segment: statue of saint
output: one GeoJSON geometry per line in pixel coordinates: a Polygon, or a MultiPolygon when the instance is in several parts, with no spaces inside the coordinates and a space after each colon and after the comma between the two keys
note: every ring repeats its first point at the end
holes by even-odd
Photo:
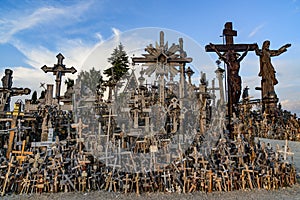
{"type": "Polygon", "coordinates": [[[259,49],[258,46],[255,50],[256,54],[260,57],[260,70],[259,74],[262,78],[261,84],[262,90],[262,98],[268,97],[268,98],[272,97],[276,97],[276,93],[275,92],[274,87],[278,82],[275,75],[276,72],[271,62],[271,57],[280,55],[282,53],[287,51],[287,48],[291,46],[291,44],[286,44],[277,50],[271,50],[269,49],[270,45],[270,41],[267,40],[263,42],[262,49],[259,49]]]}
{"type": "Polygon", "coordinates": [[[12,86],[12,77],[13,71],[9,69],[5,69],[5,76],[1,77],[3,78],[1,79],[3,88],[8,88],[9,90],[12,86]]]}

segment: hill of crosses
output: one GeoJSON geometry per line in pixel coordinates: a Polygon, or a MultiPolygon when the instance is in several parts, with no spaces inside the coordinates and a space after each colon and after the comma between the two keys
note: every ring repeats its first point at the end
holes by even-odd
{"type": "Polygon", "coordinates": [[[159,39],[156,43],[147,45],[141,57],[130,58],[135,68],[129,68],[127,57],[123,55],[124,60],[116,58],[122,62],[112,61],[112,67],[106,70],[107,80],[95,69],[79,72],[76,81],[69,79],[65,80],[67,91],[61,95],[62,84],[66,74],[76,74],[77,70],[64,64],[64,57],[60,52],[57,56],[57,64],[40,67],[44,72],[54,75],[55,83],[42,84],[43,90],[40,97],[34,92],[31,99],[15,101],[13,109],[10,109],[11,97],[30,94],[31,89],[13,86],[13,70],[6,69],[2,79],[2,86],[0,90],[0,195],[42,193],[104,191],[139,194],[160,192],[173,193],[189,193],[199,191],[205,192],[261,189],[274,190],[296,184],[296,168],[293,162],[293,153],[288,145],[289,141],[300,141],[300,121],[295,114],[282,109],[274,88],[278,83],[271,57],[284,53],[291,45],[287,44],[275,50],[270,49],[270,41],[264,41],[261,47],[256,44],[234,44],[234,38],[238,33],[228,21],[223,28],[224,44],[207,43],[205,49],[208,54],[217,54],[219,58],[215,71],[215,79],[207,80],[204,71],[195,78],[196,73],[189,64],[194,60],[186,54],[183,38],[178,38],[178,43],[169,45],[163,32],[158,33],[159,39]],[[240,64],[250,50],[258,56],[260,70],[257,74],[261,79],[261,85],[258,89],[261,93],[261,98],[255,100],[249,96],[247,87],[242,89],[241,85],[242,79],[239,74],[240,64]],[[285,140],[285,145],[281,147],[262,142],[258,138],[264,138],[285,140]],[[220,68],[221,61],[225,63],[224,68],[220,68]]]}

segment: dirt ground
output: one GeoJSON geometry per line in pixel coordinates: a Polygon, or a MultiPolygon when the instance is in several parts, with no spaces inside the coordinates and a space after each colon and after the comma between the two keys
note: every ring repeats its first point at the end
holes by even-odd
{"type": "Polygon", "coordinates": [[[15,200],[31,199],[34,200],[44,200],[49,199],[53,200],[66,199],[82,200],[101,199],[117,199],[126,200],[124,199],[139,200],[153,199],[160,200],[172,200],[195,199],[202,199],[209,200],[218,199],[231,200],[235,199],[252,200],[262,199],[267,200],[286,200],[288,199],[293,200],[300,199],[300,185],[298,184],[294,186],[289,188],[282,188],[279,190],[274,191],[260,190],[254,189],[256,190],[224,192],[203,193],[199,192],[184,194],[170,193],[172,194],[161,193],[157,193],[143,194],[139,196],[135,194],[126,194],[119,193],[100,191],[91,192],[87,193],[63,193],[47,194],[21,195],[17,195],[5,196],[4,199],[15,200]]]}

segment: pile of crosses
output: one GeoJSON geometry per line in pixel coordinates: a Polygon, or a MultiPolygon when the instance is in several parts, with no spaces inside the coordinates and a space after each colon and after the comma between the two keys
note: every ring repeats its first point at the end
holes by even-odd
{"type": "MultiPolygon", "coordinates": [[[[29,93],[27,88],[12,88],[12,71],[8,69],[2,80],[3,86],[1,96],[2,116],[0,125],[6,127],[1,134],[2,144],[0,166],[0,181],[1,195],[14,193],[23,194],[50,192],[59,192],[103,190],[127,193],[160,192],[170,192],[185,193],[199,191],[205,192],[243,190],[256,188],[271,190],[294,185],[296,181],[296,172],[292,161],[293,154],[289,149],[287,139],[284,148],[274,147],[262,142],[254,142],[254,134],[248,126],[254,123],[250,100],[245,94],[243,103],[239,102],[239,92],[234,88],[238,83],[238,73],[233,72],[241,60],[226,60],[238,51],[245,51],[242,58],[250,51],[254,50],[261,53],[256,44],[233,45],[233,38],[236,34],[231,23],[226,23],[224,33],[226,45],[215,45],[211,44],[206,47],[206,51],[215,51],[228,66],[227,85],[227,106],[225,99],[223,82],[224,70],[219,67],[215,72],[219,84],[217,88],[214,81],[209,86],[205,73],[201,73],[200,85],[192,84],[192,75],[196,73],[185,65],[192,61],[183,49],[183,40],[179,38],[179,44],[173,44],[169,47],[164,41],[164,33],[160,32],[160,40],[155,47],[151,44],[145,49],[147,53],[132,59],[134,64],[141,63],[148,68],[139,70],[140,77],[136,78],[134,69],[131,74],[124,89],[116,84],[106,84],[113,93],[106,101],[102,90],[93,95],[80,93],[83,87],[80,76],[73,87],[69,87],[64,96],[60,95],[62,76],[66,73],[76,73],[76,68],[65,68],[62,54],[57,55],[58,62],[52,67],[42,66],[44,72],[52,72],[56,77],[56,91],[53,99],[53,85],[47,85],[44,96],[40,98],[38,103],[26,101],[24,110],[21,103],[17,101],[13,112],[9,112],[10,97],[29,93]],[[153,77],[146,81],[144,74],[153,77]],[[227,52],[227,58],[219,52],[227,52]]],[[[277,98],[262,82],[262,104],[265,115],[274,116],[277,98]]],[[[106,87],[100,84],[99,88],[106,87]]]]}
{"type": "Polygon", "coordinates": [[[237,117],[236,120],[239,123],[236,123],[236,129],[239,129],[243,134],[250,135],[257,137],[273,139],[284,140],[296,141],[300,141],[300,118],[288,111],[282,109],[280,104],[274,109],[272,113],[264,112],[260,110],[252,110],[252,108],[260,105],[261,101],[251,100],[245,96],[245,97],[239,106],[242,114],[237,117]]]}
{"type": "Polygon", "coordinates": [[[1,177],[0,182],[1,190],[1,195],[14,193],[19,194],[24,194],[50,192],[64,192],[77,191],[84,192],[96,190],[103,190],[128,193],[133,192],[139,194],[145,192],[171,192],[184,193],[200,191],[204,192],[241,190],[259,188],[257,189],[275,190],[281,187],[291,186],[296,183],[296,174],[294,166],[288,162],[288,155],[287,148],[274,150],[269,144],[261,143],[252,146],[240,137],[233,141],[222,138],[209,156],[204,156],[197,146],[193,146],[185,152],[179,152],[178,158],[163,168],[152,171],[147,171],[129,172],[119,171],[116,166],[107,166],[102,162],[94,158],[89,152],[79,151],[80,148],[77,143],[70,141],[56,141],[52,146],[50,152],[46,149],[36,148],[32,148],[26,152],[23,145],[21,151],[13,151],[12,156],[8,159],[1,157],[1,177]]]}

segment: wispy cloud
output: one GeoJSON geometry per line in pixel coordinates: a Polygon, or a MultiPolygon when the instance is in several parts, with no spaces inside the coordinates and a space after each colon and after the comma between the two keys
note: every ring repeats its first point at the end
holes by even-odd
{"type": "Polygon", "coordinates": [[[280,102],[283,108],[284,109],[297,113],[298,117],[300,114],[300,101],[291,100],[285,99],[287,100],[283,100],[280,102]]]}
{"type": "Polygon", "coordinates": [[[264,27],[264,24],[262,24],[258,26],[253,29],[248,36],[248,37],[252,37],[259,31],[264,27]]]}
{"type": "Polygon", "coordinates": [[[64,21],[68,19],[75,19],[88,9],[91,4],[86,2],[78,4],[67,7],[56,7],[52,6],[42,7],[35,10],[29,15],[22,13],[13,19],[5,19],[7,18],[0,19],[0,43],[4,43],[9,42],[12,37],[17,33],[24,30],[32,28],[40,24],[53,23],[50,25],[58,25],[64,21]],[[63,19],[65,20],[58,20],[63,19]]]}

